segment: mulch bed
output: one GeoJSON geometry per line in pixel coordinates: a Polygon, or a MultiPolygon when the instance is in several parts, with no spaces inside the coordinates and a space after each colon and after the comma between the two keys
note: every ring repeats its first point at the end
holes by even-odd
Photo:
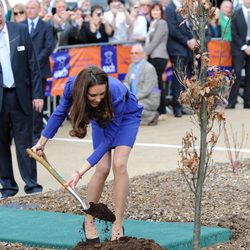
{"type": "MultiPolygon", "coordinates": [[[[202,206],[202,225],[227,227],[231,229],[233,233],[232,239],[228,243],[206,248],[210,250],[217,249],[246,250],[250,250],[250,160],[241,161],[241,163],[234,175],[229,164],[217,164],[205,183],[202,206]]],[[[131,219],[136,219],[154,221],[177,222],[192,222],[194,215],[194,198],[193,194],[189,189],[183,177],[180,173],[173,171],[167,172],[159,172],[135,177],[130,179],[130,192],[125,217],[131,219]]],[[[30,209],[37,210],[43,210],[69,213],[82,214],[81,208],[78,202],[73,199],[68,193],[58,190],[27,196],[10,198],[0,201],[0,206],[6,204],[17,202],[25,207],[29,205],[30,209]],[[36,203],[36,207],[31,205],[36,203]]],[[[137,249],[150,249],[155,250],[161,249],[155,242],[151,242],[146,248],[143,248],[144,240],[125,237],[125,240],[113,243],[106,242],[107,246],[112,243],[114,248],[106,247],[100,244],[93,249],[137,249]],[[136,248],[130,248],[126,247],[130,244],[139,244],[136,248]],[[114,244],[121,245],[115,248],[114,244]],[[125,242],[125,247],[121,246],[125,242]]],[[[113,212],[112,201],[112,182],[108,182],[105,187],[102,198],[100,202],[107,204],[113,212]]],[[[33,250],[38,248],[25,247],[19,244],[0,243],[0,248],[15,250],[20,249],[33,250]]],[[[81,197],[86,197],[86,187],[84,186],[77,189],[81,197]]],[[[86,247],[81,249],[91,249],[86,247]]],[[[74,248],[78,250],[81,248],[74,248]]]]}

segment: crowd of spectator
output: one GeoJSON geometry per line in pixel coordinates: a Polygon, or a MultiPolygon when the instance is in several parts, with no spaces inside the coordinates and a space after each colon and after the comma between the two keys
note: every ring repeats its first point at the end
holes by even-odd
{"type": "MultiPolygon", "coordinates": [[[[180,92],[183,88],[176,76],[178,67],[186,68],[187,72],[192,72],[192,52],[197,45],[197,37],[188,23],[180,24],[183,23],[183,17],[176,10],[182,7],[184,0],[163,0],[159,1],[145,0],[130,0],[128,3],[123,0],[107,0],[106,7],[96,4],[92,6],[90,0],[78,0],[74,6],[69,7],[65,0],[57,0],[53,2],[50,0],[43,0],[39,4],[39,18],[53,27],[53,48],[60,46],[82,44],[100,43],[107,42],[120,43],[129,41],[142,43],[145,57],[154,67],[157,73],[158,87],[161,92],[160,104],[158,108],[159,120],[164,120],[166,116],[166,86],[162,79],[162,75],[169,60],[171,61],[173,70],[173,77],[171,91],[174,117],[180,117],[185,113],[178,99],[180,92]]],[[[207,26],[206,35],[207,41],[222,38],[231,43],[240,43],[232,38],[232,29],[236,29],[237,24],[234,24],[235,20],[233,14],[236,9],[231,0],[224,0],[221,4],[215,11],[214,17],[207,26]]],[[[230,97],[228,108],[234,108],[237,102],[237,97],[239,92],[241,71],[247,63],[248,53],[242,49],[243,44],[247,46],[249,40],[245,40],[239,51],[243,53],[240,59],[233,56],[233,65],[236,69],[237,77],[236,84],[233,88],[233,93],[230,97]],[[234,65],[237,60],[237,67],[234,65]]],[[[4,0],[7,10],[6,19],[15,22],[24,22],[27,18],[27,5],[17,4],[11,8],[8,0],[4,0]]],[[[248,9],[247,5],[249,1],[243,0],[243,9],[248,9]]],[[[245,94],[245,108],[249,107],[248,98],[245,94]]],[[[248,27],[248,21],[245,15],[245,27],[248,27]]],[[[236,34],[237,30],[233,30],[236,34]]],[[[245,86],[249,85],[245,82],[245,86]]]]}

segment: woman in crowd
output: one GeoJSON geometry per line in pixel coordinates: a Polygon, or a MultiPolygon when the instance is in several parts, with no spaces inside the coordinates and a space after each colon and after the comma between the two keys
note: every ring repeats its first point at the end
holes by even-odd
{"type": "Polygon", "coordinates": [[[220,22],[220,12],[219,8],[216,8],[214,12],[214,16],[213,17],[210,21],[207,27],[206,34],[206,38],[207,40],[211,40],[213,38],[219,38],[221,37],[220,22]]]}
{"type": "MultiPolygon", "coordinates": [[[[128,193],[129,181],[127,170],[127,164],[129,155],[135,141],[141,118],[142,108],[138,103],[134,95],[118,80],[108,76],[103,70],[94,66],[83,70],[75,77],[71,77],[66,84],[62,98],[60,103],[50,118],[37,144],[32,148],[34,152],[41,156],[48,139],[53,137],[69,112],[72,123],[72,129],[69,135],[83,138],[86,136],[88,123],[91,123],[94,152],[90,155],[80,169],[75,171],[65,184],[75,188],[78,182],[86,172],[96,165],[95,172],[87,186],[87,201],[97,203],[100,199],[104,184],[112,166],[114,177],[114,182],[113,186],[116,222],[113,223],[111,240],[116,240],[124,235],[123,225],[123,217],[128,193]],[[113,148],[113,160],[111,157],[111,151],[113,148]]],[[[91,242],[98,242],[99,238],[93,216],[86,215],[84,226],[84,230],[86,235],[86,239],[91,242]]]]}
{"type": "Polygon", "coordinates": [[[14,6],[12,10],[11,19],[12,22],[24,22],[22,21],[26,20],[25,5],[21,3],[19,3],[15,5],[14,6]]]}
{"type": "Polygon", "coordinates": [[[168,27],[166,22],[163,17],[164,14],[162,6],[160,3],[152,3],[150,10],[150,25],[146,40],[145,49],[146,54],[150,63],[153,64],[156,70],[158,78],[158,86],[161,91],[161,98],[160,105],[158,110],[160,115],[158,120],[164,120],[166,115],[166,103],[164,90],[162,78],[162,75],[166,67],[169,56],[168,55],[166,46],[168,38],[168,27]]]}
{"type": "Polygon", "coordinates": [[[83,9],[77,7],[71,15],[71,22],[74,23],[75,26],[77,26],[78,30],[75,35],[76,36],[70,36],[69,39],[69,45],[80,44],[82,44],[87,43],[86,36],[83,26],[84,26],[84,22],[85,22],[84,18],[84,14],[83,9]],[[81,35],[80,37],[80,33],[81,31],[81,35]]]}
{"type": "Polygon", "coordinates": [[[85,38],[87,43],[95,43],[108,42],[110,37],[113,35],[113,31],[111,26],[104,17],[104,13],[103,8],[99,5],[95,5],[91,7],[91,14],[89,22],[85,22],[80,30],[79,35],[79,39],[81,42],[81,38],[84,34],[84,38],[85,38]]]}
{"type": "Polygon", "coordinates": [[[128,31],[128,37],[130,41],[145,42],[145,40],[147,32],[147,22],[145,17],[141,15],[139,15],[139,6],[140,2],[138,0],[134,0],[130,2],[130,6],[129,8],[130,12],[130,16],[132,23],[132,24],[128,31]]]}
{"type": "Polygon", "coordinates": [[[116,42],[114,43],[121,42],[126,42],[128,39],[128,31],[132,23],[130,16],[126,8],[124,0],[108,0],[109,11],[105,12],[104,15],[105,18],[111,26],[114,33],[112,37],[110,37],[109,42],[116,42]]]}

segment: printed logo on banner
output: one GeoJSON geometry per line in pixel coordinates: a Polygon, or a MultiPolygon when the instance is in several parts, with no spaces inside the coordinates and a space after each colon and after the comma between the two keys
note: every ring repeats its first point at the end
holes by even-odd
{"type": "Polygon", "coordinates": [[[116,50],[116,46],[102,46],[101,49],[101,66],[104,71],[109,74],[112,73],[116,73],[117,71],[117,59],[116,50]]]}
{"type": "Polygon", "coordinates": [[[67,50],[59,52],[57,52],[52,54],[52,58],[54,62],[52,74],[53,74],[53,78],[56,79],[64,78],[69,76],[70,60],[70,58],[69,51],[67,50]]]}

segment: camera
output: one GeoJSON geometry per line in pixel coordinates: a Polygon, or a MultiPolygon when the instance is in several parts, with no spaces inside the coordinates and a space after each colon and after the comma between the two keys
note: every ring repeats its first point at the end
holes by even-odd
{"type": "Polygon", "coordinates": [[[97,11],[96,16],[100,17],[102,14],[102,12],[98,12],[97,11]]]}
{"type": "Polygon", "coordinates": [[[119,10],[121,5],[119,4],[121,3],[117,2],[115,7],[118,11],[119,10]]]}
{"type": "Polygon", "coordinates": [[[137,10],[139,10],[139,5],[134,5],[134,9],[137,10]]]}

